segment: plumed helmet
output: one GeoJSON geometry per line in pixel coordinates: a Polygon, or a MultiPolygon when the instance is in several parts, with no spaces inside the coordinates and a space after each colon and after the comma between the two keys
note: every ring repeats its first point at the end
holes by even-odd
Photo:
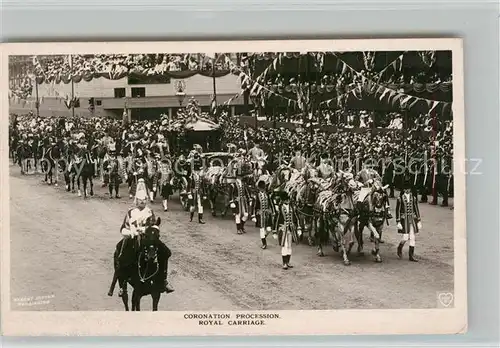
{"type": "Polygon", "coordinates": [[[146,185],[144,179],[142,179],[142,178],[138,180],[135,197],[135,203],[139,202],[137,201],[142,201],[147,200],[148,196],[147,197],[146,185]]]}

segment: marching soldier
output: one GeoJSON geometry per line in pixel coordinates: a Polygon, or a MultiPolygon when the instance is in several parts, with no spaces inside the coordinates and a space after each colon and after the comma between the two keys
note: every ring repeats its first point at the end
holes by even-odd
{"type": "Polygon", "coordinates": [[[191,175],[190,179],[188,183],[188,201],[190,213],[190,221],[192,221],[195,213],[196,207],[198,210],[198,222],[201,224],[205,224],[203,217],[203,201],[205,198],[203,192],[202,169],[203,165],[202,161],[198,152],[194,152],[193,155],[191,165],[191,175]]]}
{"type": "Polygon", "coordinates": [[[292,252],[292,246],[293,242],[298,243],[299,241],[299,236],[295,227],[293,224],[293,212],[292,208],[290,204],[290,199],[289,194],[282,190],[281,195],[281,202],[279,208],[278,227],[278,238],[281,246],[282,264],[282,268],[286,270],[293,267],[290,263],[292,252]]]}
{"type": "Polygon", "coordinates": [[[398,233],[402,235],[402,238],[397,249],[397,254],[399,258],[402,258],[402,250],[406,242],[409,241],[409,260],[413,262],[418,262],[414,255],[416,235],[422,227],[421,219],[417,199],[413,194],[411,181],[405,179],[403,186],[403,191],[397,200],[396,207],[396,217],[398,233]]]}
{"type": "Polygon", "coordinates": [[[168,201],[169,197],[173,194],[172,183],[173,177],[173,173],[169,157],[162,157],[158,165],[159,177],[158,182],[158,186],[160,193],[162,197],[162,204],[165,212],[168,211],[168,201]]]}
{"type": "Polygon", "coordinates": [[[272,206],[270,197],[266,191],[266,183],[261,180],[257,183],[258,191],[256,205],[257,225],[260,230],[260,236],[262,244],[261,246],[262,250],[267,248],[267,241],[266,237],[272,230],[272,225],[273,221],[272,216],[272,206]]]}
{"type": "Polygon", "coordinates": [[[103,166],[106,172],[105,178],[109,178],[108,181],[108,186],[110,198],[113,198],[113,188],[115,192],[115,198],[120,198],[119,193],[119,186],[122,182],[125,172],[125,168],[123,162],[117,158],[116,153],[116,149],[115,144],[110,144],[108,148],[109,155],[103,164],[103,166]]]}
{"type": "Polygon", "coordinates": [[[247,176],[252,174],[252,172],[250,164],[246,162],[245,157],[246,151],[243,149],[238,150],[239,156],[236,163],[234,173],[235,171],[236,178],[234,186],[232,198],[233,198],[230,204],[235,220],[238,235],[239,234],[245,233],[244,225],[248,218],[250,210],[248,193],[244,179],[247,176]]]}

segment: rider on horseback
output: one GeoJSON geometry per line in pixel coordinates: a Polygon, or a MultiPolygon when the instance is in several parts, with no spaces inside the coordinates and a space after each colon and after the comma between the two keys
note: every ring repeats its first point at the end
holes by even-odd
{"type": "MultiPolygon", "coordinates": [[[[135,250],[139,241],[137,237],[141,234],[144,233],[147,226],[148,221],[154,221],[155,215],[151,208],[147,206],[148,195],[144,187],[138,186],[135,197],[135,201],[136,207],[129,209],[120,228],[120,231],[124,239],[119,254],[120,256],[126,244],[131,243],[135,250]]],[[[165,267],[164,278],[164,290],[168,293],[175,291],[168,283],[167,279],[168,259],[165,267]]],[[[166,245],[160,241],[158,247],[164,250],[166,255],[168,254],[166,245]]],[[[121,288],[119,293],[120,297],[125,291],[125,289],[121,288]]]]}
{"type": "MultiPolygon", "coordinates": [[[[376,170],[372,168],[372,166],[370,163],[371,158],[366,157],[363,161],[363,169],[358,173],[355,180],[360,182],[365,186],[361,188],[358,200],[358,202],[363,202],[367,196],[370,196],[368,200],[370,207],[371,212],[371,194],[376,191],[385,191],[381,185],[382,180],[380,176],[376,170]]],[[[390,211],[390,207],[388,199],[386,200],[385,205],[386,215],[388,219],[392,218],[390,211]]]]}
{"type": "Polygon", "coordinates": [[[321,162],[319,166],[315,169],[318,171],[318,176],[323,179],[329,179],[333,177],[334,177],[335,173],[333,166],[329,163],[329,157],[327,153],[325,153],[321,155],[321,162]]]}

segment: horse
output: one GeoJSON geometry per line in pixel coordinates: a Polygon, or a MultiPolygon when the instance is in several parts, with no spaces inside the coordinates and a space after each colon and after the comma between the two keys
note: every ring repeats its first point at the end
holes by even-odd
{"type": "Polygon", "coordinates": [[[259,177],[263,175],[269,175],[267,156],[264,157],[257,160],[251,161],[252,166],[253,170],[253,174],[254,182],[256,183],[259,177]]]}
{"type": "Polygon", "coordinates": [[[58,186],[59,172],[63,165],[61,161],[62,154],[64,150],[63,146],[62,141],[54,142],[52,141],[44,153],[42,160],[42,168],[45,174],[45,182],[48,182],[50,186],[54,183],[55,186],[58,186]],[[55,173],[55,179],[53,178],[55,173]]]}
{"type": "MultiPolygon", "coordinates": [[[[378,193],[377,198],[380,198],[384,208],[384,217],[386,222],[388,219],[385,209],[386,205],[388,205],[389,199],[386,190],[388,187],[388,185],[382,186],[380,182],[376,181],[372,184],[372,193],[366,196],[362,202],[357,202],[358,222],[359,222],[357,239],[358,237],[358,252],[362,253],[363,243],[363,232],[364,228],[368,226],[370,221],[370,217],[374,215],[372,214],[379,213],[375,211],[376,207],[372,203],[373,194],[376,192],[378,193]]],[[[371,241],[375,243],[383,243],[381,234],[379,238],[373,238],[374,234],[372,229],[370,227],[371,233],[371,241]]]]}
{"type": "Polygon", "coordinates": [[[76,178],[78,190],[78,196],[81,197],[81,183],[83,183],[84,198],[87,198],[88,195],[87,190],[87,184],[91,185],[89,195],[92,196],[94,195],[93,186],[93,177],[95,173],[95,169],[90,152],[86,149],[82,149],[80,153],[74,157],[74,161],[70,165],[70,174],[72,174],[72,178],[71,181],[73,190],[74,192],[74,183],[76,178]]]}
{"type": "Polygon", "coordinates": [[[294,202],[296,206],[297,216],[297,223],[300,229],[307,231],[308,239],[308,243],[310,246],[314,245],[313,232],[316,228],[315,220],[316,220],[314,207],[321,185],[317,178],[304,179],[301,185],[297,187],[295,194],[294,193],[295,198],[294,202]]]}
{"type": "MultiPolygon", "coordinates": [[[[326,200],[324,207],[326,214],[322,216],[324,220],[319,222],[319,226],[320,235],[317,237],[321,237],[321,233],[324,232],[323,227],[331,235],[333,248],[337,252],[341,251],[344,265],[350,265],[349,255],[356,239],[358,226],[357,221],[357,213],[355,201],[359,192],[358,183],[349,175],[340,174],[339,178],[332,190],[332,195],[330,200],[326,200]]],[[[318,247],[318,254],[322,257],[321,243],[318,247]]],[[[322,201],[318,198],[318,205],[321,205],[322,201]]]]}
{"type": "Polygon", "coordinates": [[[16,156],[17,164],[20,166],[21,170],[21,174],[27,174],[28,172],[29,167],[30,167],[28,162],[30,161],[33,156],[31,146],[30,146],[25,142],[21,140],[18,145],[16,149],[16,156]]]}
{"type": "Polygon", "coordinates": [[[292,169],[284,164],[283,164],[278,167],[276,171],[273,175],[271,181],[269,189],[275,191],[279,191],[284,190],[286,183],[290,181],[292,176],[292,169]]]}
{"type": "Polygon", "coordinates": [[[210,166],[206,171],[202,179],[204,182],[207,189],[207,194],[211,209],[211,213],[214,218],[217,214],[216,207],[217,199],[220,195],[224,196],[225,200],[225,207],[223,213],[227,207],[227,195],[224,194],[227,192],[227,183],[223,180],[225,171],[225,168],[221,166],[210,166]]]}
{"type": "Polygon", "coordinates": [[[163,291],[163,275],[166,271],[167,259],[172,255],[168,254],[164,255],[159,247],[159,239],[161,219],[159,216],[156,220],[149,218],[146,223],[145,233],[138,236],[137,240],[123,239],[117,244],[113,257],[114,271],[113,280],[107,296],[112,296],[117,281],[123,290],[121,297],[126,311],[129,311],[129,305],[127,288],[127,284],[131,285],[133,289],[131,301],[131,311],[140,311],[140,304],[142,297],[149,295],[152,297],[152,310],[157,312],[161,294],[163,291]]]}
{"type": "Polygon", "coordinates": [[[366,216],[360,217],[359,220],[358,233],[356,237],[358,241],[359,249],[362,250],[363,246],[363,242],[362,233],[365,226],[368,227],[372,234],[372,240],[374,243],[374,247],[371,252],[375,262],[382,262],[379,252],[379,246],[382,235],[382,232],[384,224],[387,220],[385,202],[386,204],[386,198],[383,193],[386,193],[379,190],[372,193],[367,199],[371,199],[370,205],[372,206],[370,213],[366,216]]]}

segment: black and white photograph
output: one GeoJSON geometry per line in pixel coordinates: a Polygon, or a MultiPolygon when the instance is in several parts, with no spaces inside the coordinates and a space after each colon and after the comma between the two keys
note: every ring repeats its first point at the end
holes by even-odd
{"type": "MultiPolygon", "coordinates": [[[[397,332],[407,325],[438,330],[436,320],[455,319],[454,333],[466,324],[465,174],[461,172],[465,158],[464,142],[462,47],[459,39],[400,40],[293,41],[172,43],[134,43],[24,44],[5,46],[3,82],[5,87],[3,135],[8,134],[8,148],[3,149],[2,213],[8,211],[2,228],[4,257],[2,306],[19,320],[29,314],[29,325],[35,325],[33,315],[104,312],[106,316],[125,311],[171,312],[176,324],[162,334],[183,334],[184,330],[206,333],[324,332],[329,326],[333,333],[397,332]],[[328,324],[310,320],[328,321],[328,312],[338,316],[328,324]],[[392,328],[390,323],[409,320],[392,328]]],[[[53,325],[80,325],[77,320],[57,316],[53,325]]]]}

